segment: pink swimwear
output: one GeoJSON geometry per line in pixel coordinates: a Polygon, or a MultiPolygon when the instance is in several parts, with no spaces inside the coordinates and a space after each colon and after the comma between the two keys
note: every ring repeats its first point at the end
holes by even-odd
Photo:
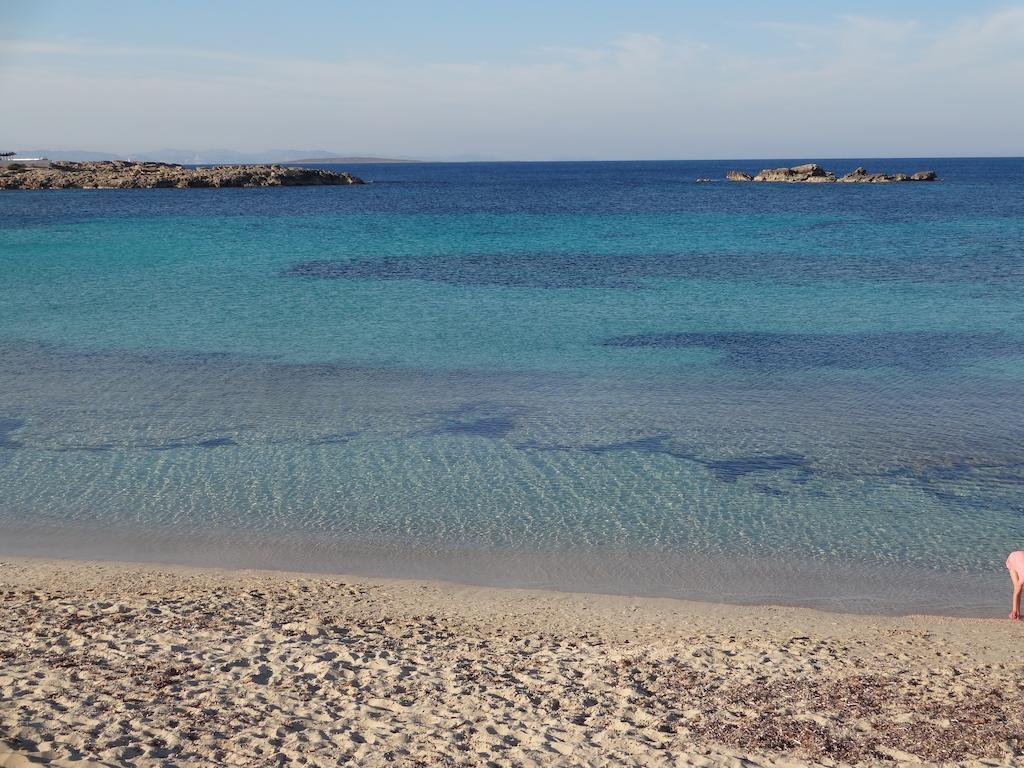
{"type": "Polygon", "coordinates": [[[1019,583],[1024,583],[1024,551],[1013,551],[1006,560],[1006,566],[1011,572],[1015,574],[1019,583]]]}

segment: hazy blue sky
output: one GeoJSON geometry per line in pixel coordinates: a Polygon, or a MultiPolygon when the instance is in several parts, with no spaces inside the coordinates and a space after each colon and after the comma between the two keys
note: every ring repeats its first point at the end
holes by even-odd
{"type": "Polygon", "coordinates": [[[305,2],[0,0],[0,146],[129,152],[164,147],[224,147],[248,151],[277,147],[316,148],[348,153],[435,157],[471,154],[516,159],[585,158],[694,158],[1024,154],[1024,5],[981,2],[722,2],[538,2],[305,2]]]}

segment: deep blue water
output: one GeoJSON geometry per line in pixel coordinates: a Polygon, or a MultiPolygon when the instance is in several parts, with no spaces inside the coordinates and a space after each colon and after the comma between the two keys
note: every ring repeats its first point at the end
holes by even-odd
{"type": "Polygon", "coordinates": [[[1005,603],[1002,562],[1024,537],[1024,159],[850,160],[820,161],[830,169],[936,170],[940,182],[890,185],[767,185],[693,181],[787,161],[371,165],[352,167],[368,186],[237,190],[106,190],[11,192],[0,195],[0,550],[448,577],[473,581],[888,610],[990,611],[1005,603]]]}

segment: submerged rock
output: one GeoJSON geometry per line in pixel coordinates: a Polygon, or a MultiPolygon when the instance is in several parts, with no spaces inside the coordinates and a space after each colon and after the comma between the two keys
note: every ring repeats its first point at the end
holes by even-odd
{"type": "Polygon", "coordinates": [[[96,161],[92,162],[54,162],[47,168],[19,167],[0,169],[0,189],[114,188],[118,189],[254,187],[364,184],[363,180],[349,173],[278,165],[236,165],[189,168],[180,165],[156,162],[96,161]]]}
{"type": "Polygon", "coordinates": [[[833,182],[856,183],[882,183],[912,181],[935,181],[937,177],[934,171],[920,171],[911,175],[903,173],[890,174],[869,172],[862,166],[847,174],[838,178],[830,171],[815,163],[808,163],[796,166],[764,169],[754,176],[738,170],[727,171],[726,178],[732,181],[776,182],[793,183],[829,183],[833,182]]]}

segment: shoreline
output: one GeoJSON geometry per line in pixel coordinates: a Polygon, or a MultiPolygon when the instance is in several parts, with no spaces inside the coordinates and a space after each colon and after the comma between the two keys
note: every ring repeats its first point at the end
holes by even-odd
{"type": "Polygon", "coordinates": [[[262,764],[283,760],[323,766],[347,759],[362,765],[543,765],[734,765],[739,758],[757,766],[925,761],[1014,766],[1024,754],[1020,647],[1024,626],[1001,619],[843,614],[780,606],[748,607],[680,600],[471,586],[434,581],[1,556],[0,699],[18,703],[0,714],[0,741],[35,759],[166,765],[188,760],[222,764],[262,764]]]}
{"type": "Polygon", "coordinates": [[[261,187],[363,185],[365,181],[348,172],[272,164],[228,164],[189,166],[158,162],[114,161],[49,161],[41,157],[38,163],[21,164],[16,161],[0,163],[0,190],[83,189],[232,188],[257,188],[261,187]]]}
{"type": "Polygon", "coordinates": [[[782,606],[848,614],[888,616],[927,615],[969,618],[1002,616],[1007,591],[1003,562],[993,563],[992,574],[957,574],[900,566],[842,561],[828,562],[763,555],[692,553],[622,548],[526,551],[518,549],[455,547],[427,551],[410,543],[285,532],[214,530],[184,534],[163,528],[131,531],[65,525],[35,524],[0,528],[0,557],[150,564],[169,567],[296,573],[329,578],[342,573],[349,578],[439,582],[462,586],[501,589],[532,589],[569,594],[643,597],[751,607],[782,606]]]}

